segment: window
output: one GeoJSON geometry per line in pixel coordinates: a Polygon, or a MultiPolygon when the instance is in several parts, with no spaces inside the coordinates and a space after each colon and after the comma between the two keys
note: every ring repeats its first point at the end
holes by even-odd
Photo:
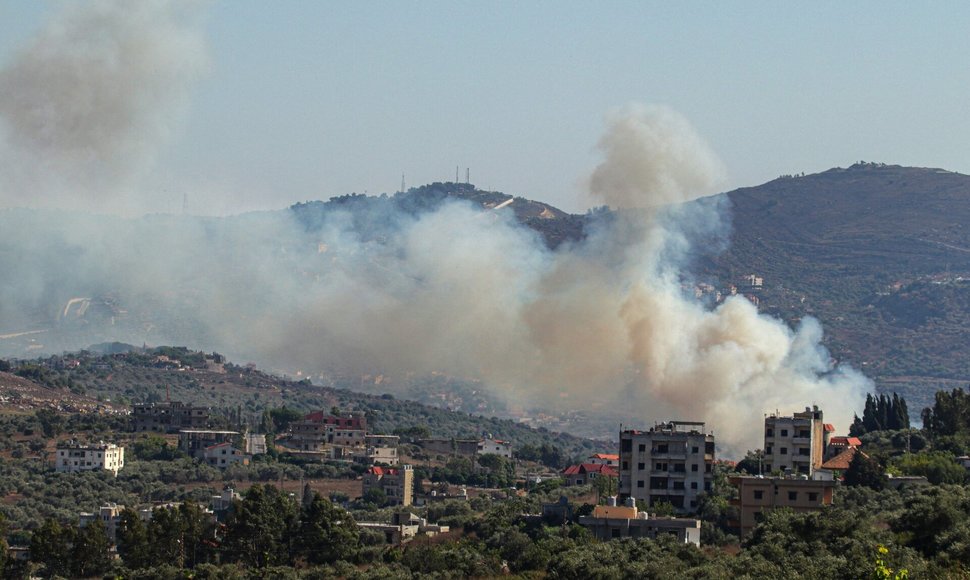
{"type": "Polygon", "coordinates": [[[694,454],[698,454],[699,452],[699,447],[697,446],[692,446],[692,450],[691,453],[694,454]]]}
{"type": "Polygon", "coordinates": [[[762,500],[763,498],[763,490],[754,490],[753,493],[753,498],[756,500],[762,500]]]}
{"type": "Polygon", "coordinates": [[[772,428],[768,428],[767,430],[766,428],[766,437],[773,437],[773,430],[772,428]]]}
{"type": "Polygon", "coordinates": [[[645,482],[642,480],[638,480],[637,483],[637,487],[640,488],[644,488],[645,482]]]}
{"type": "Polygon", "coordinates": [[[697,502],[696,500],[692,500],[690,501],[690,505],[692,508],[696,508],[697,506],[697,502]]]}
{"type": "Polygon", "coordinates": [[[699,470],[698,465],[696,464],[692,464],[691,467],[691,471],[694,472],[698,472],[699,470]]]}
{"type": "Polygon", "coordinates": [[[807,448],[802,448],[798,449],[798,454],[801,456],[807,456],[810,454],[810,450],[807,448]]]}
{"type": "Polygon", "coordinates": [[[645,468],[645,463],[641,463],[643,462],[639,463],[637,469],[640,470],[644,470],[645,468]]]}
{"type": "Polygon", "coordinates": [[[638,447],[638,452],[640,452],[642,453],[646,451],[646,445],[644,444],[639,444],[638,447]]]}
{"type": "Polygon", "coordinates": [[[696,490],[698,489],[698,485],[696,481],[692,482],[691,483],[691,488],[692,490],[696,490]]]}
{"type": "Polygon", "coordinates": [[[673,489],[676,490],[683,490],[685,489],[684,482],[682,481],[674,481],[673,484],[673,489]]]}
{"type": "Polygon", "coordinates": [[[656,448],[656,453],[658,453],[665,454],[669,452],[669,448],[668,444],[664,443],[665,444],[658,444],[656,448]]]}
{"type": "Polygon", "coordinates": [[[788,435],[788,430],[786,429],[782,429],[781,432],[781,436],[783,437],[787,437],[788,435]]]}
{"type": "Polygon", "coordinates": [[[817,502],[818,498],[818,494],[815,492],[811,492],[808,494],[808,498],[810,502],[817,502]]]}
{"type": "Polygon", "coordinates": [[[783,455],[787,455],[787,451],[788,451],[786,447],[781,447],[780,450],[780,454],[783,455]]]}
{"type": "Polygon", "coordinates": [[[683,473],[686,471],[685,464],[681,463],[676,463],[678,464],[673,464],[673,471],[679,473],[683,473]]]}
{"type": "Polygon", "coordinates": [[[706,491],[710,491],[711,489],[711,482],[707,481],[704,484],[704,490],[706,491]]]}
{"type": "Polygon", "coordinates": [[[772,453],[772,446],[767,446],[765,450],[765,455],[771,455],[772,453]]]}
{"type": "Polygon", "coordinates": [[[628,439],[623,439],[621,442],[621,452],[631,452],[632,450],[632,441],[628,439]]]}
{"type": "Polygon", "coordinates": [[[789,491],[788,494],[788,500],[791,501],[796,501],[797,499],[798,492],[796,491],[789,491]]]}
{"type": "Polygon", "coordinates": [[[628,470],[629,468],[629,464],[627,461],[623,461],[622,464],[621,469],[624,470],[628,470]]]}
{"type": "Polygon", "coordinates": [[[667,463],[661,462],[657,462],[655,465],[655,471],[667,471],[667,463]]]}

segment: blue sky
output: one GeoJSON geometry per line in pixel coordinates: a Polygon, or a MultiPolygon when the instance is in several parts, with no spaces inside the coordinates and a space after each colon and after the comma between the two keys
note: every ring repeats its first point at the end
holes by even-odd
{"type": "MultiPolygon", "coordinates": [[[[350,192],[394,192],[404,172],[409,185],[453,179],[456,165],[470,168],[473,184],[549,202],[572,211],[585,210],[582,182],[599,160],[595,146],[609,111],[633,102],[665,104],[686,116],[724,161],[729,175],[723,189],[757,184],[786,173],[813,172],[862,160],[939,167],[970,174],[970,4],[895,2],[696,2],[295,2],[221,1],[207,5],[204,26],[210,54],[209,72],[193,87],[180,130],[164,147],[144,188],[157,195],[159,210],[178,210],[184,191],[197,212],[218,213],[273,207],[350,192]]],[[[8,61],[59,4],[12,0],[0,4],[0,64],[8,61]]]]}

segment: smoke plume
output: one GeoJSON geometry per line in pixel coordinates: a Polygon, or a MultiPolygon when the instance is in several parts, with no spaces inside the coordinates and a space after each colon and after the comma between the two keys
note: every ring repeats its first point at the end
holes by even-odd
{"type": "MultiPolygon", "coordinates": [[[[518,224],[510,207],[494,212],[468,202],[431,203],[402,196],[345,200],[282,211],[209,219],[180,216],[123,217],[25,209],[0,211],[0,350],[32,340],[53,351],[109,340],[187,345],[290,371],[420,376],[438,372],[481,380],[512,401],[531,406],[590,410],[636,427],[667,419],[703,420],[715,431],[721,449],[735,454],[760,446],[763,411],[795,412],[812,403],[838,402],[825,410],[828,419],[845,429],[870,384],[851,368],[834,368],[821,344],[820,326],[809,318],[795,329],[761,314],[745,298],[733,296],[714,308],[694,299],[689,265],[694,254],[722,249],[729,226],[726,197],[700,197],[713,191],[724,171],[721,162],[685,119],[668,108],[631,106],[610,115],[598,148],[604,157],[588,178],[591,197],[618,210],[590,214],[584,240],[550,250],[534,231],[518,224]]],[[[1,202],[39,207],[114,209],[122,195],[137,190],[138,180],[165,139],[192,83],[205,65],[204,47],[191,7],[154,1],[133,3],[101,1],[72,5],[0,72],[1,202]]]]}
{"type": "Polygon", "coordinates": [[[198,21],[198,5],[181,2],[98,0],[69,4],[43,27],[33,40],[0,70],[0,186],[0,205],[85,208],[116,211],[150,167],[159,147],[168,140],[184,107],[190,86],[206,67],[207,57],[198,21]]]}

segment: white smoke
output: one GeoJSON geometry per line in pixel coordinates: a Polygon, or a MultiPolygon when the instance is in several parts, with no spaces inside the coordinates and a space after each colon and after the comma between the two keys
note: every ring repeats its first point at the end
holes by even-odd
{"type": "Polygon", "coordinates": [[[207,66],[206,48],[199,24],[199,3],[155,0],[97,0],[68,3],[0,72],[0,205],[84,208],[117,211],[119,204],[132,205],[127,199],[151,164],[159,148],[169,139],[184,108],[189,88],[207,66]]]}
{"type": "MultiPolygon", "coordinates": [[[[605,158],[588,178],[592,197],[621,210],[589,221],[586,240],[550,251],[534,232],[516,223],[509,209],[488,213],[467,203],[447,203],[424,213],[405,212],[391,200],[373,200],[357,207],[369,212],[370,226],[362,227],[355,212],[332,207],[310,228],[293,212],[250,214],[220,220],[161,216],[136,219],[21,210],[0,211],[0,334],[35,330],[32,320],[55,320],[71,297],[109,296],[121,306],[98,321],[88,308],[81,332],[64,323],[57,330],[76,349],[99,339],[158,344],[184,344],[283,369],[422,375],[437,371],[482,380],[512,400],[549,407],[594,408],[625,422],[643,425],[670,418],[706,421],[729,454],[760,446],[762,413],[769,410],[793,411],[821,402],[829,419],[845,428],[869,383],[850,369],[834,369],[820,344],[821,330],[812,320],[793,330],[736,296],[711,310],[683,290],[689,259],[697,250],[722,247],[727,229],[725,198],[697,198],[715,190],[724,166],[684,118],[667,108],[630,106],[611,115],[598,148],[605,158]]],[[[192,6],[151,1],[134,3],[99,1],[72,5],[0,72],[0,113],[3,141],[0,201],[44,207],[113,207],[137,182],[168,135],[190,85],[204,67],[205,53],[192,6]]]]}

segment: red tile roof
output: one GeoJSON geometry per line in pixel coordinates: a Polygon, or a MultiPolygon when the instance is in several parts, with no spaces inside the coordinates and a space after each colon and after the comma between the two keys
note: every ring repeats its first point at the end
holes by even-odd
{"type": "Polygon", "coordinates": [[[399,470],[392,468],[388,468],[377,466],[369,468],[367,473],[377,475],[397,475],[399,470]]]}
{"type": "Polygon", "coordinates": [[[824,424],[823,425],[824,431],[830,433],[835,431],[835,428],[833,424],[826,423],[824,424]]]}
{"type": "Polygon", "coordinates": [[[598,473],[605,476],[614,477],[618,477],[618,473],[616,469],[608,465],[600,464],[583,463],[581,464],[570,466],[563,470],[563,475],[572,475],[594,473],[598,473]]]}
{"type": "Polygon", "coordinates": [[[841,446],[858,447],[862,445],[861,440],[857,437],[840,436],[836,436],[831,438],[829,444],[835,446],[841,446]]]}
{"type": "Polygon", "coordinates": [[[863,457],[869,457],[856,447],[848,447],[845,451],[822,464],[821,468],[844,471],[848,469],[854,457],[857,452],[862,453],[863,457]]]}
{"type": "Polygon", "coordinates": [[[598,453],[591,456],[591,458],[606,460],[610,460],[619,461],[619,454],[610,454],[598,453]]]}

